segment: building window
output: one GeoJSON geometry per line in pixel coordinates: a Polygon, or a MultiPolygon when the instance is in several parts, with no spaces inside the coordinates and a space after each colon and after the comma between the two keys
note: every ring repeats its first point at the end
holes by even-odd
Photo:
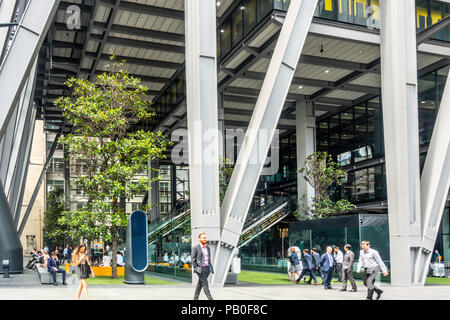
{"type": "Polygon", "coordinates": [[[142,203],[138,202],[133,202],[131,203],[132,207],[131,205],[132,209],[132,213],[133,212],[137,210],[141,210],[142,208],[142,203]]]}
{"type": "Polygon", "coordinates": [[[64,181],[58,180],[47,180],[47,192],[50,192],[54,190],[58,187],[65,189],[64,188],[64,181]]]}

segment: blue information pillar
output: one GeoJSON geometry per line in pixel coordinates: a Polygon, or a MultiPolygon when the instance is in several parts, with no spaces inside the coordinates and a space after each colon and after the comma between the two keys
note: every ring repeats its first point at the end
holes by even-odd
{"type": "Polygon", "coordinates": [[[137,210],[131,214],[128,220],[125,257],[125,276],[124,283],[131,284],[145,284],[144,277],[144,273],[147,268],[148,262],[148,243],[147,239],[148,225],[147,215],[143,211],[137,210]]]}

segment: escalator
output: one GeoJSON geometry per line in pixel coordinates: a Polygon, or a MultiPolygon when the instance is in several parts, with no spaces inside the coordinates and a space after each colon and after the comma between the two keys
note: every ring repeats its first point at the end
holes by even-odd
{"type": "Polygon", "coordinates": [[[190,209],[184,211],[173,217],[169,217],[158,222],[150,224],[148,234],[148,244],[152,244],[160,237],[162,237],[168,234],[174,230],[180,228],[188,222],[190,222],[190,209]]]}
{"type": "MultiPolygon", "coordinates": [[[[292,212],[291,207],[289,204],[289,199],[283,196],[276,197],[271,201],[249,211],[238,245],[240,247],[246,244],[265,231],[286,217],[292,212]]],[[[151,244],[155,242],[159,237],[165,236],[174,230],[181,227],[190,221],[190,210],[187,210],[177,215],[160,221],[156,223],[152,223],[149,227],[148,238],[148,243],[151,244]]]]}
{"type": "Polygon", "coordinates": [[[245,245],[280,221],[287,217],[291,212],[291,207],[289,204],[289,200],[285,197],[277,197],[274,201],[260,209],[250,212],[244,225],[242,233],[238,243],[238,248],[239,248],[245,245]]]}

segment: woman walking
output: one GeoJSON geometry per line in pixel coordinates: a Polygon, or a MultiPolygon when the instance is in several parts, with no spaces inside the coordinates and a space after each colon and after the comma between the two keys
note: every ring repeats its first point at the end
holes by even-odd
{"type": "Polygon", "coordinates": [[[80,299],[81,293],[84,287],[85,289],[85,295],[88,300],[88,293],[86,280],[91,273],[93,278],[95,277],[91,265],[89,257],[86,253],[86,245],[82,245],[76,247],[73,253],[73,264],[79,267],[80,275],[80,285],[77,294],[77,298],[80,299]]]}

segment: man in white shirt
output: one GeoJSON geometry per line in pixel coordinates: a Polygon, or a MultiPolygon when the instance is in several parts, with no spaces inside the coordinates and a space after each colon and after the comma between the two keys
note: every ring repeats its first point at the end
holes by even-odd
{"type": "Polygon", "coordinates": [[[334,258],[336,263],[335,268],[338,278],[338,282],[342,283],[342,270],[343,258],[343,254],[340,250],[339,246],[335,246],[334,251],[334,258]]]}
{"type": "Polygon", "coordinates": [[[378,300],[383,292],[383,291],[375,286],[375,282],[376,276],[381,269],[385,278],[389,274],[386,267],[379,254],[378,251],[370,248],[370,241],[362,241],[360,255],[357,270],[358,274],[363,266],[364,270],[363,281],[365,286],[367,286],[368,290],[367,300],[372,300],[374,290],[377,294],[376,300],[378,300]]]}
{"type": "Polygon", "coordinates": [[[117,266],[118,266],[122,267],[124,264],[123,257],[122,255],[118,250],[117,255],[117,266]]]}

